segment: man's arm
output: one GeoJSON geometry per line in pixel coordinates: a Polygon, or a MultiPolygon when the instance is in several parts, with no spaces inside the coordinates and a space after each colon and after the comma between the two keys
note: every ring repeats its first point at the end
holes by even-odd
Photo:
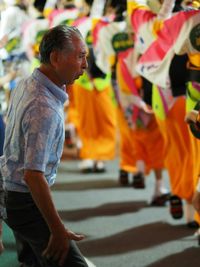
{"type": "Polygon", "coordinates": [[[30,170],[25,170],[24,179],[30,191],[34,201],[40,211],[48,226],[51,233],[51,236],[48,245],[43,254],[45,256],[48,258],[51,258],[59,262],[60,265],[62,266],[67,255],[69,247],[69,240],[74,240],[78,241],[83,239],[85,237],[82,235],[78,235],[66,229],[62,222],[60,217],[56,210],[52,199],[50,190],[44,175],[42,172],[30,170]]]}

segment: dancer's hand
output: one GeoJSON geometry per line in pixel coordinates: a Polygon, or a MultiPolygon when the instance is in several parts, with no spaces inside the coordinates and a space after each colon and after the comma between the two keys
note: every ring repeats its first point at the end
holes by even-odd
{"type": "Polygon", "coordinates": [[[146,104],[144,105],[143,106],[143,110],[148,114],[153,114],[154,113],[153,110],[150,105],[146,104]]]}
{"type": "Polygon", "coordinates": [[[186,114],[185,118],[185,122],[189,124],[192,123],[196,123],[198,114],[199,112],[196,110],[192,110],[186,114]]]}

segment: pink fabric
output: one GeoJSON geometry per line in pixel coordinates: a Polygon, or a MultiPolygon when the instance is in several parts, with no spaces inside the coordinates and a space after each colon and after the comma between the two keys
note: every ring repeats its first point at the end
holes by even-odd
{"type": "Polygon", "coordinates": [[[131,23],[133,27],[134,32],[137,34],[138,29],[140,28],[142,24],[146,23],[151,20],[156,16],[152,11],[143,9],[136,9],[131,15],[131,23]]]}
{"type": "Polygon", "coordinates": [[[194,17],[195,18],[199,11],[193,10],[189,11],[182,11],[178,13],[169,19],[164,22],[163,26],[158,33],[157,39],[154,41],[140,58],[137,64],[136,68],[139,74],[143,76],[151,82],[155,84],[164,88],[170,88],[169,71],[171,61],[175,54],[182,54],[181,49],[185,48],[184,47],[184,43],[188,40],[187,36],[189,31],[188,28],[192,27],[191,19],[194,17]],[[184,36],[184,30],[188,31],[186,32],[184,36]]]}
{"type": "MultiPolygon", "coordinates": [[[[129,88],[133,94],[134,95],[139,96],[137,88],[135,84],[134,79],[131,75],[126,65],[125,61],[124,61],[127,56],[132,50],[134,48],[131,48],[127,50],[119,53],[118,56],[118,63],[120,67],[121,71],[121,74],[123,78],[127,84],[129,88]]],[[[135,123],[139,115],[139,111],[140,111],[138,107],[134,106],[133,118],[132,116],[132,118],[134,123],[135,123]]]]}
{"type": "Polygon", "coordinates": [[[95,46],[98,41],[98,36],[99,32],[102,28],[103,27],[109,24],[109,21],[101,19],[96,25],[93,30],[92,34],[93,38],[93,45],[95,46]]]}
{"type": "Polygon", "coordinates": [[[78,26],[85,22],[88,18],[89,17],[82,17],[77,19],[73,22],[73,26],[77,27],[78,26]]]}
{"type": "Polygon", "coordinates": [[[164,58],[166,54],[171,48],[176,41],[178,37],[184,23],[186,23],[189,18],[193,16],[196,12],[196,11],[192,12],[180,12],[178,13],[170,19],[166,20],[163,27],[158,33],[158,37],[156,41],[152,44],[146,52],[140,59],[139,61],[141,64],[147,62],[155,62],[160,61],[164,58]]]}

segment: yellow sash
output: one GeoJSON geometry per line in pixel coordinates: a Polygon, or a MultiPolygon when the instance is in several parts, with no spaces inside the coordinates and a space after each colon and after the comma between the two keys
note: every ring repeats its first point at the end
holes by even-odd
{"type": "Polygon", "coordinates": [[[156,117],[157,117],[161,120],[165,120],[166,117],[168,112],[168,107],[163,95],[162,94],[161,89],[160,89],[155,85],[153,85],[152,90],[152,107],[156,117]]]}

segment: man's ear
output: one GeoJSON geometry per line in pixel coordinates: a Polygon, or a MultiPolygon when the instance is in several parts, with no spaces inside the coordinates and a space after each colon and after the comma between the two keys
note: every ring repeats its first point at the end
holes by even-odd
{"type": "Polygon", "coordinates": [[[52,51],[50,55],[50,62],[53,67],[57,67],[57,66],[59,63],[59,52],[57,51],[52,51]]]}

